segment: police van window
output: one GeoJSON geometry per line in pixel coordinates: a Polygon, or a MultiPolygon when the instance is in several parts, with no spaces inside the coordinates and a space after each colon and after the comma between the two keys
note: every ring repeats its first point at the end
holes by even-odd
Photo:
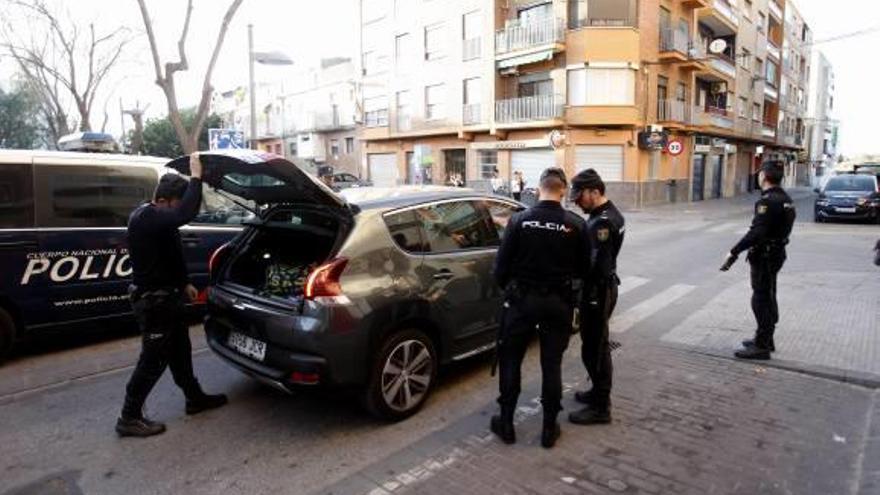
{"type": "Polygon", "coordinates": [[[385,216],[385,221],[391,236],[395,243],[403,250],[414,253],[420,253],[426,251],[423,241],[423,234],[421,230],[422,225],[415,211],[410,210],[385,216]]]}
{"type": "Polygon", "coordinates": [[[484,213],[471,201],[455,201],[432,205],[415,210],[425,233],[427,247],[431,253],[440,253],[485,247],[493,245],[493,240],[497,235],[491,228],[484,213]]]}
{"type": "Polygon", "coordinates": [[[245,221],[253,219],[256,206],[253,202],[238,198],[238,202],[249,208],[245,208],[210,187],[203,187],[203,198],[200,212],[191,223],[196,224],[227,225],[239,225],[245,221]]]}
{"type": "Polygon", "coordinates": [[[523,209],[515,205],[494,201],[482,201],[481,206],[488,212],[488,218],[494,234],[492,237],[492,245],[497,246],[499,245],[504,232],[513,214],[523,209]]]}
{"type": "Polygon", "coordinates": [[[34,184],[36,204],[36,223],[38,227],[124,227],[132,210],[151,198],[158,180],[156,170],[145,167],[125,167],[58,165],[35,165],[34,170],[34,184]]]}
{"type": "Polygon", "coordinates": [[[31,166],[22,164],[0,164],[0,228],[29,228],[34,226],[34,204],[31,166]]]}

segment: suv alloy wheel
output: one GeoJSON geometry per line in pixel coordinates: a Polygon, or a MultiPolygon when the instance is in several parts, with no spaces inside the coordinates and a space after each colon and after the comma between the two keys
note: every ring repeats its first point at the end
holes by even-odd
{"type": "Polygon", "coordinates": [[[438,361],[433,342],[425,333],[413,328],[392,334],[384,341],[374,360],[370,373],[370,379],[365,392],[365,404],[370,413],[383,419],[400,420],[410,416],[418,411],[424,403],[432,388],[437,375],[438,361]]]}

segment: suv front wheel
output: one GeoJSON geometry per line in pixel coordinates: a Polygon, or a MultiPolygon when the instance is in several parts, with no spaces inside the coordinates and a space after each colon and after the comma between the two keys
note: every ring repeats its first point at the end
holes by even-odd
{"type": "Polygon", "coordinates": [[[422,407],[434,384],[437,372],[438,361],[433,342],[424,332],[414,329],[409,329],[392,334],[385,339],[377,354],[370,371],[370,379],[365,394],[365,405],[372,414],[382,419],[401,420],[414,414],[422,407]]]}

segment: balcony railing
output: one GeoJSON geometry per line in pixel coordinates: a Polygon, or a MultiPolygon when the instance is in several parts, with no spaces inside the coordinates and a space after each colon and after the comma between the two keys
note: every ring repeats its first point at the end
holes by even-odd
{"type": "Polygon", "coordinates": [[[781,49],[772,41],[768,39],[767,49],[767,53],[778,61],[781,59],[781,49]]]}
{"type": "Polygon", "coordinates": [[[676,52],[687,55],[691,42],[688,33],[680,30],[670,28],[662,28],[660,34],[660,52],[676,52]]]}
{"type": "Polygon", "coordinates": [[[496,101],[495,106],[495,118],[498,123],[509,123],[552,120],[562,117],[564,109],[564,100],[558,95],[540,95],[496,101]]]}
{"type": "Polygon", "coordinates": [[[772,14],[776,16],[778,20],[784,20],[782,9],[775,0],[769,0],[769,9],[772,14]]]}
{"type": "Polygon", "coordinates": [[[761,133],[763,137],[774,138],[776,137],[776,130],[775,126],[771,124],[763,123],[762,126],[761,133]]]}
{"type": "Polygon", "coordinates": [[[768,81],[764,86],[764,95],[778,102],[779,98],[779,94],[777,89],[772,87],[768,81]]]}
{"type": "Polygon", "coordinates": [[[467,104],[463,105],[463,109],[462,118],[464,125],[472,125],[479,124],[483,123],[482,112],[482,105],[478,103],[474,104],[467,104]]]}
{"type": "Polygon", "coordinates": [[[731,23],[732,25],[737,26],[739,25],[739,19],[737,14],[731,5],[725,0],[714,0],[713,3],[714,10],[718,12],[723,17],[731,23]]]}
{"type": "Polygon", "coordinates": [[[463,41],[463,60],[466,61],[478,59],[482,56],[481,49],[481,38],[471,38],[463,41]]]}
{"type": "Polygon", "coordinates": [[[736,78],[736,67],[732,61],[724,57],[717,56],[712,58],[711,62],[711,66],[716,70],[732,78],[736,78]]]}
{"type": "Polygon", "coordinates": [[[711,126],[728,129],[733,129],[734,125],[734,121],[731,117],[729,112],[725,109],[708,106],[707,107],[699,106],[694,106],[692,112],[692,124],[700,126],[711,126]]]}
{"type": "Polygon", "coordinates": [[[690,108],[684,101],[665,99],[658,101],[657,114],[657,120],[661,122],[690,122],[690,117],[689,112],[690,108]]]}
{"type": "Polygon", "coordinates": [[[500,55],[512,52],[563,42],[565,38],[565,28],[563,20],[553,17],[549,17],[542,19],[521,24],[514,24],[496,32],[496,54],[500,55]]]}

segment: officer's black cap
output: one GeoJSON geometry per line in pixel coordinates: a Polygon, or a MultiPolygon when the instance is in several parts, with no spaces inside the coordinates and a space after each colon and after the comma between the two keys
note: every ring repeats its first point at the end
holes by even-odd
{"type": "Polygon", "coordinates": [[[158,200],[162,199],[169,200],[182,199],[188,186],[188,181],[181,176],[175,173],[165,173],[160,179],[154,193],[154,200],[158,200]]]}
{"type": "Polygon", "coordinates": [[[559,179],[562,183],[564,187],[567,187],[568,181],[565,173],[563,169],[558,167],[550,167],[543,171],[540,177],[540,183],[542,183],[548,178],[553,177],[559,179]]]}
{"type": "Polygon", "coordinates": [[[761,166],[761,170],[765,172],[784,172],[784,163],[779,160],[770,160],[763,162],[761,166]]]}
{"type": "Polygon", "coordinates": [[[594,169],[590,168],[580,172],[572,179],[571,198],[573,200],[580,196],[581,192],[585,190],[597,190],[604,194],[605,190],[605,184],[601,177],[594,169]]]}

